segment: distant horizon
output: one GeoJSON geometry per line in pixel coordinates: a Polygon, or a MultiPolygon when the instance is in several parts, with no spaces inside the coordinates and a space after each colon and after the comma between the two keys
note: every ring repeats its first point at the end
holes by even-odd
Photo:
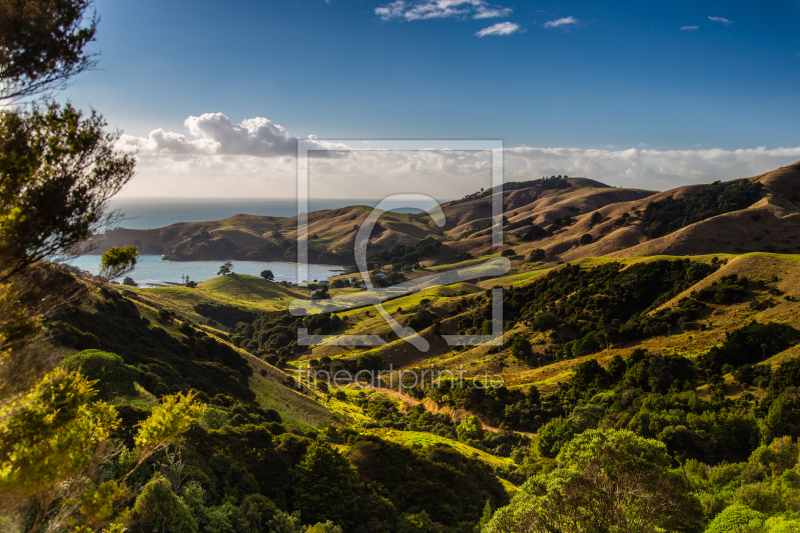
{"type": "MultiPolygon", "coordinates": [[[[800,160],[799,98],[800,74],[800,2],[783,0],[764,5],[743,2],[613,3],[504,1],[496,4],[479,1],[437,2],[376,0],[366,3],[315,0],[248,4],[247,9],[222,7],[206,1],[158,3],[151,0],[130,3],[95,0],[101,22],[94,50],[100,54],[99,69],[82,74],[59,98],[83,109],[101,109],[111,129],[123,131],[118,147],[138,153],[137,174],[128,186],[130,196],[221,196],[292,197],[297,167],[297,139],[305,139],[331,150],[363,148],[393,139],[494,139],[504,141],[506,180],[517,181],[556,174],[580,175],[618,187],[664,191],[679,186],[753,176],[800,160]],[[357,146],[345,146],[348,139],[362,139],[357,146]]],[[[344,188],[365,197],[381,196],[393,183],[436,197],[460,197],[480,188],[480,165],[455,157],[344,157],[340,153],[318,162],[320,197],[333,198],[344,188]]]]}
{"type": "MultiPolygon", "coordinates": [[[[800,163],[800,146],[797,150],[786,151],[789,152],[776,157],[781,160],[768,160],[760,161],[757,167],[749,172],[727,175],[711,175],[696,173],[693,179],[687,178],[677,183],[669,183],[662,187],[646,186],[640,186],[636,183],[618,185],[609,182],[610,180],[583,175],[557,174],[566,175],[571,179],[575,178],[588,179],[602,183],[610,187],[640,190],[647,190],[658,193],[690,185],[709,184],[715,181],[730,181],[750,178],[770,172],[774,170],[795,164],[800,163]]],[[[133,194],[127,195],[124,190],[112,198],[112,202],[117,201],[135,202],[140,201],[216,201],[220,200],[249,202],[265,200],[279,202],[296,202],[296,196],[286,195],[278,196],[270,195],[244,196],[240,195],[222,196],[215,190],[208,191],[208,195],[166,195],[162,194],[150,195],[133,194]]],[[[309,196],[310,201],[377,201],[390,194],[397,194],[393,191],[384,195],[362,196],[318,194],[309,196]]],[[[431,194],[440,202],[447,202],[459,199],[480,190],[480,185],[470,189],[464,189],[464,194],[440,196],[431,194]]],[[[512,180],[506,179],[504,184],[532,181],[553,175],[548,176],[534,176],[512,180]]],[[[293,185],[295,180],[292,175],[293,185]]],[[[292,193],[296,190],[292,187],[292,193]]]]}

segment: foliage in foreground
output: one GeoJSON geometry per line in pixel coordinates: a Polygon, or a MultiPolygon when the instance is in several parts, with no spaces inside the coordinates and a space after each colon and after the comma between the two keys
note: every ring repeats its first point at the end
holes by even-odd
{"type": "Polygon", "coordinates": [[[576,533],[597,531],[600,524],[609,531],[655,531],[659,529],[677,532],[700,531],[702,514],[699,501],[688,492],[688,482],[681,474],[670,471],[670,459],[665,446],[661,443],[639,437],[629,431],[589,430],[572,440],[561,452],[556,460],[556,468],[547,474],[537,474],[527,481],[509,506],[499,509],[487,526],[483,528],[483,533],[564,532],[576,533]]]}

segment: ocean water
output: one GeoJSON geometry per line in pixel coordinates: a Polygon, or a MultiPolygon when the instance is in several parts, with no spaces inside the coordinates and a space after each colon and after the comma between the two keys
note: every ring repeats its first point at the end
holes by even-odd
{"type": "MultiPolygon", "coordinates": [[[[238,214],[283,217],[293,217],[297,215],[297,202],[293,200],[284,200],[248,198],[192,199],[184,198],[124,198],[111,201],[111,210],[117,210],[124,216],[117,226],[129,229],[149,229],[162,227],[181,222],[199,222],[225,219],[238,214]]],[[[165,261],[158,255],[142,255],[130,276],[141,286],[161,286],[182,282],[182,276],[188,275],[190,279],[199,282],[215,277],[223,261],[165,261]]],[[[234,261],[234,272],[257,275],[264,270],[272,270],[276,281],[300,282],[326,279],[340,273],[341,266],[331,265],[309,265],[308,280],[299,280],[297,276],[297,264],[286,262],[234,261]]],[[[308,204],[309,212],[326,209],[336,209],[353,205],[377,206],[381,199],[309,199],[308,204]]],[[[97,275],[99,271],[99,255],[88,255],[74,258],[68,263],[97,275]]],[[[394,212],[416,213],[421,209],[407,208],[399,201],[388,205],[394,212]]]]}
{"type": "MultiPolygon", "coordinates": [[[[141,286],[147,287],[168,285],[182,282],[181,275],[188,275],[190,279],[199,282],[215,277],[223,261],[163,261],[160,255],[143,255],[138,259],[137,264],[133,271],[129,276],[141,286]]],[[[286,281],[294,283],[305,281],[324,280],[341,273],[341,267],[333,265],[308,265],[308,280],[297,280],[297,263],[281,262],[231,261],[234,265],[233,271],[242,274],[248,274],[258,276],[264,270],[271,270],[275,277],[275,281],[286,281]]],[[[100,255],[85,255],[70,261],[68,263],[95,275],[99,273],[99,265],[100,255]]]]}
{"type": "MultiPolygon", "coordinates": [[[[239,214],[282,217],[293,217],[297,215],[297,202],[292,200],[257,199],[249,198],[193,199],[169,198],[124,198],[111,201],[110,208],[121,212],[124,216],[117,226],[129,229],[149,229],[162,227],[181,222],[196,222],[220,220],[239,214]]],[[[353,205],[366,205],[372,207],[377,206],[381,199],[310,199],[308,203],[309,212],[326,209],[336,209],[353,205]]],[[[395,212],[416,213],[420,209],[406,208],[398,203],[395,212]]]]}

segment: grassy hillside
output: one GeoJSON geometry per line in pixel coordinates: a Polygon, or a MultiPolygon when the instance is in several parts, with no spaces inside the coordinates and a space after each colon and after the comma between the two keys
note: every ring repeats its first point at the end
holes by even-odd
{"type": "Polygon", "coordinates": [[[290,299],[303,298],[304,294],[298,291],[283,287],[275,283],[256,276],[235,273],[224,276],[220,276],[201,282],[197,287],[202,291],[211,295],[217,299],[232,300],[260,307],[278,305],[277,302],[285,302],[290,299]]]}
{"type": "MultiPolygon", "coordinates": [[[[61,320],[79,330],[59,329],[75,351],[96,339],[101,348],[117,352],[147,373],[138,398],[118,402],[127,409],[146,409],[166,390],[189,386],[205,392],[213,407],[226,413],[232,421],[221,430],[230,436],[256,421],[277,435],[286,428],[307,436],[317,436],[351,460],[365,483],[384,483],[396,463],[424,473],[425,480],[440,480],[441,472],[466,472],[456,485],[470,488],[457,497],[470,502],[463,516],[476,517],[488,490],[499,503],[534,473],[548,471],[562,447],[588,428],[626,429],[663,443],[676,465],[739,465],[773,439],[800,432],[792,397],[800,381],[800,255],[760,253],[682,256],[588,257],[557,266],[514,261],[507,276],[439,287],[387,301],[383,306],[402,324],[415,326],[432,348],[423,353],[395,337],[373,308],[357,308],[327,316],[295,317],[277,308],[225,332],[196,324],[182,311],[204,302],[250,311],[290,299],[291,293],[250,275],[214,279],[192,288],[103,291],[61,320]],[[504,343],[500,346],[448,347],[439,334],[475,334],[485,327],[488,305],[487,288],[504,287],[504,343]],[[296,368],[308,364],[325,371],[394,368],[382,377],[394,390],[315,382],[296,368]],[[388,343],[379,347],[318,345],[307,350],[294,344],[299,326],[317,333],[377,334],[388,343]],[[422,372],[449,371],[443,381],[411,384],[409,378],[422,372]],[[166,324],[149,298],[174,314],[166,324]],[[492,376],[501,386],[484,388],[481,375],[492,376]],[[143,349],[153,334],[159,338],[159,348],[143,349]],[[213,364],[213,373],[200,378],[205,364],[213,364]],[[279,426],[267,420],[273,412],[281,418],[279,426]]],[[[429,512],[447,520],[441,502],[454,497],[427,487],[423,492],[432,503],[429,512]]],[[[403,492],[387,489],[394,505],[407,509],[403,495],[421,478],[401,476],[403,492]]],[[[302,437],[285,434],[276,449],[289,455],[302,437]]],[[[722,507],[702,500],[702,518],[711,521],[722,507]]],[[[199,462],[200,445],[187,456],[199,462]]]]}
{"type": "MultiPolygon", "coordinates": [[[[448,221],[442,230],[425,214],[384,213],[369,242],[386,250],[397,244],[412,246],[431,235],[446,244],[438,253],[424,258],[429,264],[450,263],[466,250],[476,256],[490,252],[491,203],[493,195],[501,194],[507,217],[506,229],[510,232],[534,223],[546,226],[558,217],[579,216],[610,204],[643,198],[652,195],[652,191],[616,189],[592,180],[576,178],[560,180],[536,180],[519,184],[509,184],[507,190],[500,192],[489,190],[441,205],[448,221]]],[[[113,245],[136,244],[143,253],[163,254],[172,260],[214,259],[294,260],[296,256],[297,218],[265,217],[238,215],[225,220],[193,223],[184,223],[148,230],[114,229],[95,239],[98,254],[113,245]]],[[[352,249],[357,231],[371,209],[364,206],[352,206],[346,208],[310,213],[308,217],[309,252],[312,261],[345,264],[353,264],[352,249]]]]}
{"type": "MultiPolygon", "coordinates": [[[[705,287],[721,277],[735,274],[755,280],[771,280],[773,275],[781,278],[779,282],[759,289],[753,281],[750,295],[740,302],[723,305],[711,302],[696,323],[709,329],[687,332],[675,327],[670,336],[666,330],[661,334],[635,342],[616,342],[612,338],[609,350],[594,357],[625,356],[638,347],[656,350],[666,349],[696,353],[719,343],[730,329],[746,320],[775,321],[800,324],[800,304],[788,299],[800,297],[797,256],[756,253],[742,256],[720,255],[693,256],[680,259],[709,263],[715,258],[727,262],[719,271],[685,290],[658,308],[676,307],[678,300],[705,287]],[[775,306],[762,311],[750,308],[751,302],[768,299],[770,289],[783,292],[780,298],[773,298],[775,306]]],[[[410,368],[434,365],[441,368],[451,368],[468,363],[467,375],[478,374],[487,369],[498,373],[514,386],[535,384],[545,390],[553,390],[557,383],[569,377],[569,369],[585,358],[554,362],[548,353],[558,341],[550,335],[534,332],[526,323],[519,323],[506,334],[506,339],[518,334],[528,337],[533,344],[533,355],[554,363],[542,370],[530,368],[530,363],[517,361],[504,350],[490,355],[486,346],[462,350],[433,342],[430,352],[422,353],[402,341],[395,341],[386,346],[368,350],[396,368],[410,368]]],[[[420,303],[424,298],[430,301],[428,308],[441,319],[443,333],[457,333],[453,310],[460,308],[469,310],[477,295],[483,304],[483,294],[477,291],[452,291],[446,297],[439,288],[385,302],[385,309],[402,323],[421,309],[420,303]]],[[[390,329],[376,312],[358,309],[339,313],[346,326],[343,333],[388,335],[390,329]]],[[[481,287],[505,286],[523,287],[551,270],[535,270],[521,274],[515,273],[481,282],[481,287]]],[[[671,255],[638,258],[592,258],[576,262],[584,269],[615,262],[630,266],[659,261],[679,259],[671,255]]],[[[322,357],[354,357],[365,351],[321,345],[301,358],[305,360],[322,357]]]]}
{"type": "MultiPolygon", "coordinates": [[[[307,295],[255,276],[243,274],[230,274],[201,282],[196,288],[182,287],[167,287],[147,288],[127,287],[123,289],[135,295],[137,300],[152,307],[172,310],[193,321],[205,324],[210,318],[197,312],[196,307],[200,304],[219,304],[240,309],[249,313],[255,313],[284,310],[288,308],[291,300],[308,297],[307,295]]],[[[218,323],[214,326],[224,332],[227,328],[223,324],[218,323]]]]}
{"type": "MultiPolygon", "coordinates": [[[[411,265],[419,262],[426,267],[447,267],[471,257],[481,257],[498,253],[491,245],[492,205],[498,195],[503,205],[504,245],[525,258],[534,250],[543,249],[545,266],[597,256],[695,255],[708,253],[793,252],[800,250],[800,192],[795,184],[800,174],[800,166],[796,164],[759,176],[722,183],[686,186],[662,192],[615,188],[582,178],[536,180],[506,185],[503,191],[485,190],[442,205],[447,224],[441,229],[425,214],[384,213],[369,242],[380,264],[411,265]],[[428,237],[442,244],[408,256],[408,252],[428,237]],[[397,246],[410,247],[399,252],[397,246]]],[[[196,223],[185,223],[149,230],[113,230],[94,239],[99,253],[114,245],[137,244],[142,252],[164,254],[172,260],[212,259],[296,260],[297,219],[240,215],[225,220],[196,223]]],[[[361,205],[311,213],[308,218],[309,254],[311,262],[353,265],[353,241],[370,208],[361,205]]]]}
{"type": "MultiPolygon", "coordinates": [[[[676,472],[691,478],[699,520],[709,523],[737,494],[756,509],[780,481],[764,458],[800,436],[800,255],[775,251],[797,251],[800,232],[799,196],[793,194],[798,171],[794,166],[748,180],[684,187],[660,193],[614,189],[589,180],[539,180],[472,195],[444,206],[449,222],[442,231],[429,225],[424,215],[385,215],[369,254],[383,266],[422,263],[403,276],[413,278],[476,265],[497,254],[489,245],[491,222],[486,213],[493,195],[502,194],[508,218],[504,223],[506,247],[514,249],[508,274],[433,288],[386,301],[383,308],[402,325],[413,328],[430,344],[425,352],[398,338],[372,306],[301,318],[288,314],[287,306],[302,295],[253,276],[233,275],[211,279],[194,288],[105,289],[51,322],[53,337],[65,354],[94,346],[117,353],[140,370],[138,398],[116,400],[122,410],[147,410],[166,393],[194,389],[220,414],[221,428],[203,430],[225,439],[267,431],[278,455],[267,471],[297,464],[321,443],[343,454],[375,497],[364,509],[391,504],[406,518],[423,508],[455,533],[462,518],[473,526],[488,498],[493,507],[534,474],[550,472],[563,448],[590,429],[625,430],[662,443],[676,472]],[[441,335],[480,335],[492,330],[490,288],[503,287],[503,343],[495,346],[448,346],[441,335]],[[380,337],[382,346],[296,345],[300,327],[315,335],[345,334],[380,337]],[[382,381],[370,385],[311,380],[308,368],[329,372],[383,371],[382,381]],[[208,325],[209,312],[229,324],[208,325]],[[528,259],[529,252],[544,249],[544,258],[528,259]]],[[[241,238],[266,254],[262,240],[285,243],[295,230],[279,220],[234,219],[204,226],[209,235],[184,234],[176,249],[191,254],[241,238]]],[[[349,246],[367,208],[355,207],[312,215],[309,222],[317,255],[349,246]]],[[[193,464],[202,464],[206,434],[187,439],[193,464]]],[[[791,502],[773,499],[768,514],[793,509],[791,502]]],[[[285,497],[293,477],[279,473],[285,497]]],[[[332,293],[360,295],[359,289],[345,286],[332,293]]]]}
{"type": "MultiPolygon", "coordinates": [[[[265,409],[278,412],[287,427],[307,429],[324,427],[334,415],[317,401],[315,392],[306,387],[301,391],[285,385],[288,375],[230,343],[226,334],[212,328],[200,327],[180,312],[181,308],[155,308],[141,298],[127,298],[113,290],[103,289],[58,315],[50,324],[53,341],[60,345],[65,356],[87,348],[98,348],[121,355],[128,363],[141,367],[144,397],[161,396],[170,392],[196,390],[222,407],[232,407],[231,402],[239,403],[254,416],[262,416],[265,409]],[[166,321],[159,316],[159,309],[168,309],[171,314],[166,321]]],[[[179,301],[186,304],[187,299],[175,300],[168,296],[159,296],[161,302],[179,301]]],[[[185,291],[197,290],[181,288],[185,291]]]]}

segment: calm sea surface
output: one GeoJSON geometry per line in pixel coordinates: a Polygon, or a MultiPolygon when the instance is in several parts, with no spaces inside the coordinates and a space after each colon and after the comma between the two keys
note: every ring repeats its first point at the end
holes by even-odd
{"type": "MultiPolygon", "coordinates": [[[[133,272],[129,275],[141,286],[158,286],[174,283],[181,283],[181,275],[188,275],[190,279],[199,282],[216,277],[220,266],[225,261],[165,261],[156,255],[142,255],[139,259],[133,272]]],[[[232,261],[234,265],[234,272],[242,274],[260,275],[263,270],[272,270],[276,281],[298,282],[297,275],[297,264],[285,262],[232,261]]],[[[342,272],[336,272],[340,267],[332,265],[309,265],[308,269],[309,281],[326,279],[342,272]]],[[[99,273],[99,255],[85,255],[68,262],[77,267],[95,274],[99,273]]]]}
{"type": "MultiPolygon", "coordinates": [[[[197,222],[225,219],[238,214],[284,217],[297,216],[297,202],[292,200],[250,199],[170,199],[132,198],[113,201],[110,208],[123,212],[124,217],[118,226],[131,229],[148,229],[161,227],[180,222],[197,222]]],[[[181,275],[188,275],[190,279],[199,282],[216,276],[222,261],[188,261],[178,262],[161,260],[161,256],[147,255],[140,257],[136,267],[130,275],[141,286],[155,286],[182,282],[181,275]]],[[[340,267],[333,265],[309,265],[308,280],[297,280],[297,264],[283,262],[233,261],[235,273],[258,275],[264,270],[272,270],[276,281],[300,282],[326,279],[341,272],[336,272],[340,267]]],[[[325,209],[335,209],[352,205],[376,206],[380,200],[372,199],[328,199],[324,200],[309,200],[309,211],[325,209]]],[[[73,260],[69,263],[94,274],[99,272],[99,255],[86,255],[73,260]]],[[[399,206],[395,211],[412,213],[420,211],[399,206]]]]}

